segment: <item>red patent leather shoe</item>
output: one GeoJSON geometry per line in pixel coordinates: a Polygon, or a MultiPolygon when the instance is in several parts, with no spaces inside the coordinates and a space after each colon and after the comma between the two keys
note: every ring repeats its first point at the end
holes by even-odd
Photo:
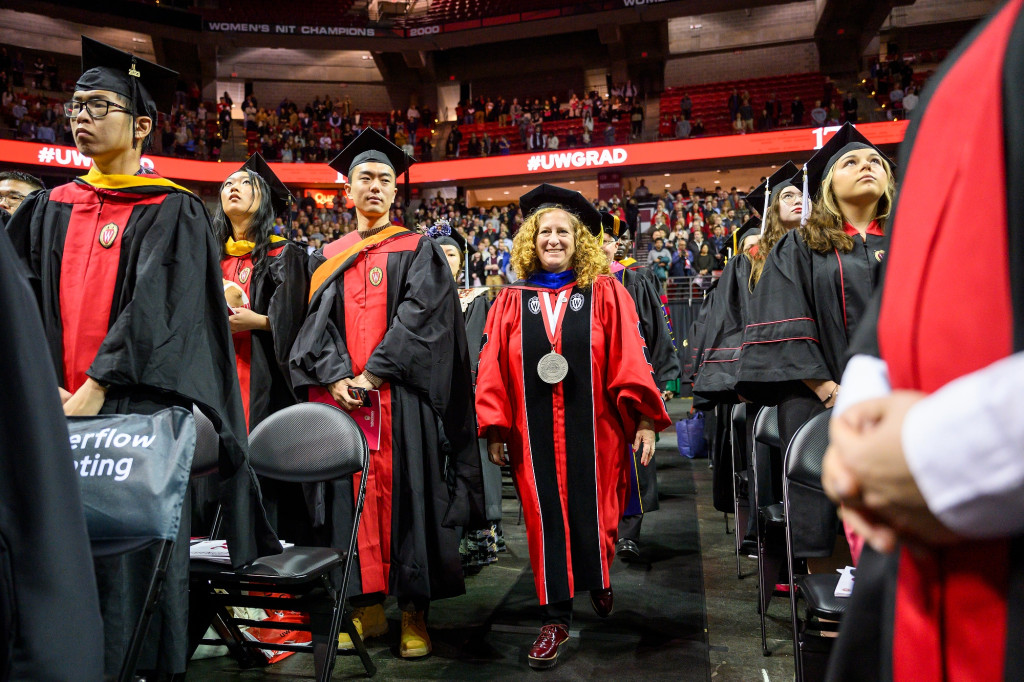
{"type": "Polygon", "coordinates": [[[554,666],[558,657],[560,648],[570,638],[567,625],[552,624],[543,626],[539,635],[529,651],[528,660],[530,667],[536,669],[545,669],[554,666]]]}
{"type": "Polygon", "coordinates": [[[611,615],[613,608],[613,592],[611,588],[601,590],[593,590],[590,592],[591,602],[595,612],[600,618],[606,618],[611,615]]]}

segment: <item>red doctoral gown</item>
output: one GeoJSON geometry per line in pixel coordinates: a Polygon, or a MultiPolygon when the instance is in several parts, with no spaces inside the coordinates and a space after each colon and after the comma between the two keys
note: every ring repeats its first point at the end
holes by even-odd
{"type": "Polygon", "coordinates": [[[624,287],[611,276],[600,276],[588,291],[572,283],[556,290],[516,284],[502,289],[490,310],[478,371],[476,405],[480,436],[495,427],[509,448],[514,481],[522,501],[530,556],[540,604],[569,600],[578,591],[609,588],[609,568],[613,558],[618,527],[629,488],[630,462],[627,447],[635,437],[637,416],[643,414],[654,421],[656,432],[670,425],[647,354],[633,301],[624,287]],[[553,302],[562,291],[568,294],[556,349],[570,364],[565,380],[552,386],[539,379],[536,363],[551,350],[539,297],[549,292],[553,302]]]}

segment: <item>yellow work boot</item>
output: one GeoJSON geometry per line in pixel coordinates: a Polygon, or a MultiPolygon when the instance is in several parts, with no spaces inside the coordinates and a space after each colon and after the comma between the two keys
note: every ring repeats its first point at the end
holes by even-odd
{"type": "MultiPolygon", "coordinates": [[[[357,632],[364,641],[368,639],[386,634],[388,630],[388,625],[383,605],[378,604],[370,606],[357,608],[352,611],[352,620],[357,632]]],[[[354,646],[349,635],[343,631],[338,636],[339,648],[344,649],[352,649],[354,646]]]]}
{"type": "Polygon", "coordinates": [[[431,643],[426,626],[423,611],[408,612],[402,611],[400,655],[404,658],[414,658],[426,656],[431,653],[431,643]]]}

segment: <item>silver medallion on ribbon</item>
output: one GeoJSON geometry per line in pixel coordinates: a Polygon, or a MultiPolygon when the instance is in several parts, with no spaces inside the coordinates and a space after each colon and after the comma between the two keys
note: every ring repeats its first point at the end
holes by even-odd
{"type": "Polygon", "coordinates": [[[554,385],[564,380],[568,373],[569,367],[567,360],[561,355],[553,351],[551,351],[540,359],[537,366],[537,371],[540,379],[546,383],[554,385]]]}

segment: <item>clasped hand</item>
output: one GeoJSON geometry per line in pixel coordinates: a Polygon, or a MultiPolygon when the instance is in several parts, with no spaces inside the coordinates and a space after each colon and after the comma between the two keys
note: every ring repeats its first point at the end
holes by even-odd
{"type": "Polygon", "coordinates": [[[884,398],[858,403],[830,422],[830,444],[823,462],[822,482],[826,493],[835,502],[843,505],[843,519],[878,552],[893,552],[900,541],[914,545],[937,545],[955,542],[959,538],[932,514],[909,468],[902,445],[902,426],[908,412],[925,394],[909,391],[897,391],[884,398]]]}
{"type": "Polygon", "coordinates": [[[361,407],[361,401],[349,395],[348,387],[362,388],[373,391],[374,387],[363,375],[356,376],[358,377],[342,379],[329,385],[328,389],[331,395],[340,406],[348,412],[361,407]]]}

